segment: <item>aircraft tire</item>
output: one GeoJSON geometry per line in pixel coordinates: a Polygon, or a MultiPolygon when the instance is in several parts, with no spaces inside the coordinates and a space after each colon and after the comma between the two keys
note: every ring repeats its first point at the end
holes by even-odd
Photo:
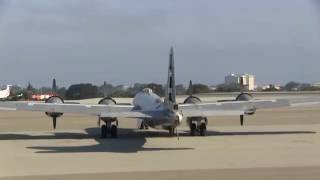
{"type": "Polygon", "coordinates": [[[174,127],[170,127],[169,130],[169,136],[173,137],[175,134],[175,128],[174,127]]]}
{"type": "Polygon", "coordinates": [[[204,124],[203,122],[200,126],[199,131],[200,129],[200,136],[206,136],[206,130],[207,130],[205,122],[204,124]]]}
{"type": "Polygon", "coordinates": [[[118,137],[117,130],[118,132],[117,127],[116,125],[112,125],[111,128],[111,138],[117,138],[118,137]]]}
{"type": "Polygon", "coordinates": [[[107,137],[107,126],[106,125],[102,125],[101,128],[101,138],[103,138],[103,139],[107,137]]]}
{"type": "Polygon", "coordinates": [[[195,136],[196,132],[196,124],[192,123],[191,122],[190,129],[190,136],[195,136]]]}

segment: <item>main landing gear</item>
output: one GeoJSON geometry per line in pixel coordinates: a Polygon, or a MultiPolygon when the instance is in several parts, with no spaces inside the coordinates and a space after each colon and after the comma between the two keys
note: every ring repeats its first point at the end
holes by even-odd
{"type": "Polygon", "coordinates": [[[109,134],[111,138],[117,138],[118,136],[118,121],[116,120],[115,122],[111,122],[109,121],[105,122],[105,124],[101,126],[101,138],[103,138],[103,139],[108,137],[109,134]]]}
{"type": "Polygon", "coordinates": [[[202,118],[204,119],[199,120],[201,119],[189,120],[190,134],[191,136],[195,136],[197,132],[201,136],[206,136],[207,126],[207,118],[202,118]]]}
{"type": "Polygon", "coordinates": [[[175,130],[177,129],[173,127],[169,127],[168,131],[169,129],[169,136],[171,137],[175,136],[175,130]]]}

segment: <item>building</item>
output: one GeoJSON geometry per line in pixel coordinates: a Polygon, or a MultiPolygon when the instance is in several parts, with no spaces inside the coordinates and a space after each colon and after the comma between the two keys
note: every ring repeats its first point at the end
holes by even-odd
{"type": "Polygon", "coordinates": [[[229,85],[236,84],[240,84],[240,76],[233,73],[225,77],[225,84],[229,85]]]}
{"type": "Polygon", "coordinates": [[[320,87],[320,82],[316,83],[315,83],[311,86],[316,87],[320,87]]]}
{"type": "Polygon", "coordinates": [[[232,73],[232,74],[229,75],[225,77],[225,84],[227,85],[238,84],[242,86],[248,90],[251,91],[255,90],[255,77],[254,75],[246,74],[240,75],[232,73]]]}
{"type": "Polygon", "coordinates": [[[240,84],[244,86],[247,90],[251,91],[255,90],[255,78],[254,76],[249,74],[244,74],[246,75],[241,75],[240,78],[240,84]]]}

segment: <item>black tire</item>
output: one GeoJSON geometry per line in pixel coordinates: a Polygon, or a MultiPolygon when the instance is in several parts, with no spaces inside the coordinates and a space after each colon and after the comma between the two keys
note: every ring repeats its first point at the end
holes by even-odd
{"type": "Polygon", "coordinates": [[[117,138],[118,137],[117,130],[117,126],[116,125],[112,125],[111,128],[111,138],[117,138]]]}
{"type": "Polygon", "coordinates": [[[192,123],[190,125],[190,134],[191,136],[195,136],[196,132],[196,127],[197,129],[196,124],[192,123]]]}
{"type": "Polygon", "coordinates": [[[200,136],[206,136],[206,130],[207,130],[205,122],[204,124],[203,122],[200,126],[200,136]]]}
{"type": "Polygon", "coordinates": [[[102,125],[101,128],[101,138],[106,138],[107,136],[107,126],[106,125],[102,125]]]}
{"type": "Polygon", "coordinates": [[[144,123],[141,123],[140,127],[138,128],[141,130],[145,129],[144,123]]]}
{"type": "Polygon", "coordinates": [[[171,127],[169,129],[169,136],[173,137],[175,134],[175,128],[171,127]]]}

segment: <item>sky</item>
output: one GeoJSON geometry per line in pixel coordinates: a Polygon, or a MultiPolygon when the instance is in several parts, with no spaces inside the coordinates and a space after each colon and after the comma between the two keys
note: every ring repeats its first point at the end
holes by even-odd
{"type": "Polygon", "coordinates": [[[136,82],[146,83],[153,82],[165,84],[166,79],[170,46],[174,47],[175,53],[177,83],[187,84],[190,79],[196,83],[217,84],[224,82],[224,76],[230,73],[248,73],[256,75],[257,84],[282,84],[292,80],[300,82],[320,82],[320,3],[316,0],[237,0],[114,0],[0,0],[0,84],[13,84],[26,85],[29,80],[34,86],[50,86],[52,78],[56,78],[59,86],[67,86],[71,84],[88,82],[100,85],[105,81],[109,83],[130,85],[136,82]]]}

